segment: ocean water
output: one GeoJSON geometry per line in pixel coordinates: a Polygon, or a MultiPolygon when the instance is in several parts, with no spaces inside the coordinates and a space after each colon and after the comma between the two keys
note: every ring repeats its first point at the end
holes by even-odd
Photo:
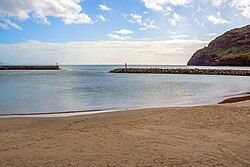
{"type": "MultiPolygon", "coordinates": [[[[111,69],[123,66],[109,66],[101,65],[97,66],[93,65],[91,66],[83,65],[81,66],[62,66],[62,70],[58,71],[0,71],[0,114],[7,113],[26,113],[49,112],[84,110],[118,110],[138,108],[183,106],[190,105],[215,104],[228,96],[250,92],[250,77],[238,76],[179,75],[171,74],[116,74],[108,73],[111,69]]],[[[193,67],[179,66],[185,68],[193,68],[193,67]]],[[[237,68],[235,67],[223,67],[226,68],[237,68]]],[[[170,66],[159,66],[163,68],[170,66]]],[[[158,67],[156,66],[145,66],[148,67],[158,67]]],[[[223,68],[221,67],[212,67],[215,68],[223,68]]],[[[180,67],[178,66],[171,66],[172,67],[180,67]]]]}

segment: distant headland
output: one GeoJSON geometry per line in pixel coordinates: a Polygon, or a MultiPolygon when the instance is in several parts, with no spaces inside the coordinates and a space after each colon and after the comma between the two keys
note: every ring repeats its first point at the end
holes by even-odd
{"type": "Polygon", "coordinates": [[[248,25],[243,27],[234,29],[231,30],[218,37],[209,43],[208,46],[195,52],[194,54],[188,62],[187,65],[198,66],[250,66],[250,25],[248,25]]]}

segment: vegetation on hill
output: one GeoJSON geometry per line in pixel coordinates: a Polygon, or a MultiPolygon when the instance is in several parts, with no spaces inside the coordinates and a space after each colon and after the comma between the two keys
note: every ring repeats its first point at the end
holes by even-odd
{"type": "Polygon", "coordinates": [[[234,29],[227,32],[210,42],[208,46],[195,52],[194,54],[188,62],[188,65],[209,66],[250,66],[250,25],[247,25],[247,26],[239,28],[234,29]]]}

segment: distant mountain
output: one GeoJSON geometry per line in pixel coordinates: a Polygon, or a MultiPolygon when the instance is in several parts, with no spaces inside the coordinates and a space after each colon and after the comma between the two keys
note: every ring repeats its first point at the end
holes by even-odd
{"type": "Polygon", "coordinates": [[[210,42],[208,46],[195,52],[194,54],[188,62],[188,65],[205,66],[250,66],[250,25],[247,25],[247,26],[239,28],[233,29],[227,32],[210,42]]]}

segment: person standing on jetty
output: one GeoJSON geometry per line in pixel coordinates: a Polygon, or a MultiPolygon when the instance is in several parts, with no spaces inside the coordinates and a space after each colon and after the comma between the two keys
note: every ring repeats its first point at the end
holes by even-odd
{"type": "Polygon", "coordinates": [[[125,70],[127,67],[127,63],[125,63],[125,70]]]}

